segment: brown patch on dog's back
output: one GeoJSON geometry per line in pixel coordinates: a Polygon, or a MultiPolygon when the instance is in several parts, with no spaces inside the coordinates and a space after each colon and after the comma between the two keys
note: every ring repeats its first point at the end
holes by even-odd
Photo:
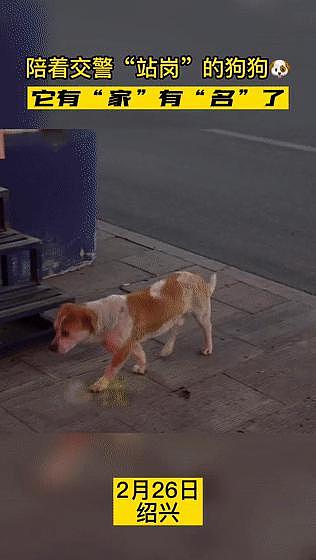
{"type": "Polygon", "coordinates": [[[177,280],[177,275],[174,274],[166,279],[165,283],[161,289],[160,296],[155,298],[150,292],[150,288],[134,293],[128,294],[127,298],[127,302],[130,314],[132,316],[134,324],[134,330],[133,334],[137,340],[146,335],[157,331],[166,323],[173,320],[183,313],[184,306],[182,289],[177,280]]]}

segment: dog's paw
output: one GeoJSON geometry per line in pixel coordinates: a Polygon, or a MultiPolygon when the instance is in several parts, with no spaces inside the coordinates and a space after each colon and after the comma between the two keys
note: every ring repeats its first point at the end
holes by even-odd
{"type": "Polygon", "coordinates": [[[173,347],[171,346],[165,345],[160,352],[160,357],[165,358],[171,355],[173,351],[173,347]]]}
{"type": "Polygon", "coordinates": [[[209,347],[205,347],[201,349],[201,354],[205,356],[211,355],[212,353],[212,349],[208,348],[209,347]]]}
{"type": "Polygon", "coordinates": [[[132,370],[135,374],[139,374],[141,375],[145,374],[146,370],[146,366],[140,366],[139,364],[135,364],[132,369],[132,370]]]}
{"type": "Polygon", "coordinates": [[[95,393],[101,392],[105,390],[108,386],[110,382],[108,378],[102,377],[95,382],[89,386],[89,391],[95,393]]]}

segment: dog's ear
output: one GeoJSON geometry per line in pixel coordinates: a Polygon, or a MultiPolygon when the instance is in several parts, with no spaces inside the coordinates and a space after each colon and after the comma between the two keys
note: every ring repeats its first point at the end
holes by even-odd
{"type": "Polygon", "coordinates": [[[286,61],[284,61],[286,66],[289,72],[291,69],[291,67],[289,63],[287,62],[289,61],[284,60],[286,61]]]}
{"type": "Polygon", "coordinates": [[[83,322],[84,325],[87,329],[92,335],[96,334],[97,326],[97,316],[95,312],[93,310],[89,309],[85,309],[84,311],[83,322]]]}
{"type": "Polygon", "coordinates": [[[55,329],[56,329],[61,326],[62,323],[65,318],[68,314],[72,312],[76,305],[72,303],[65,303],[60,306],[60,307],[57,312],[54,323],[55,329]]]}
{"type": "Polygon", "coordinates": [[[64,316],[78,307],[76,304],[72,303],[65,303],[61,305],[58,311],[58,313],[62,316],[64,316]]]}

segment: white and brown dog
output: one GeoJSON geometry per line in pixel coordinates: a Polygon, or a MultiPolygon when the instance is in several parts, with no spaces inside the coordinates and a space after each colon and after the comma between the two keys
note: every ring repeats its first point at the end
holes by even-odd
{"type": "Polygon", "coordinates": [[[102,299],[80,305],[71,303],[62,305],[55,320],[55,337],[50,346],[51,350],[64,354],[80,343],[89,340],[101,342],[112,355],[112,359],[103,376],[90,386],[90,390],[94,392],[103,391],[132,353],[136,359],[136,364],[132,370],[136,373],[144,374],[146,370],[146,356],[141,344],[144,341],[170,331],[170,335],[161,352],[161,357],[169,356],[173,351],[177,335],[184,322],[184,316],[191,312],[203,330],[204,338],[204,345],[201,351],[204,356],[212,353],[211,297],[216,287],[216,274],[212,274],[208,283],[201,276],[185,271],[179,271],[155,283],[149,288],[126,295],[112,295],[102,299]]]}

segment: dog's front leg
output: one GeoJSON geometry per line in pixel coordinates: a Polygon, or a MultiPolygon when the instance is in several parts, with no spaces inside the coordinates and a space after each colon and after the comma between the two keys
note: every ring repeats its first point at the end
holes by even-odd
{"type": "Polygon", "coordinates": [[[134,373],[143,374],[146,372],[146,355],[141,344],[138,341],[133,347],[133,353],[136,358],[137,362],[133,367],[133,371],[134,373]]]}
{"type": "Polygon", "coordinates": [[[108,386],[110,382],[115,376],[117,374],[128,358],[131,351],[131,344],[127,343],[119,349],[114,352],[110,364],[106,368],[104,374],[94,383],[89,387],[90,391],[95,392],[101,392],[105,390],[108,386]]]}

